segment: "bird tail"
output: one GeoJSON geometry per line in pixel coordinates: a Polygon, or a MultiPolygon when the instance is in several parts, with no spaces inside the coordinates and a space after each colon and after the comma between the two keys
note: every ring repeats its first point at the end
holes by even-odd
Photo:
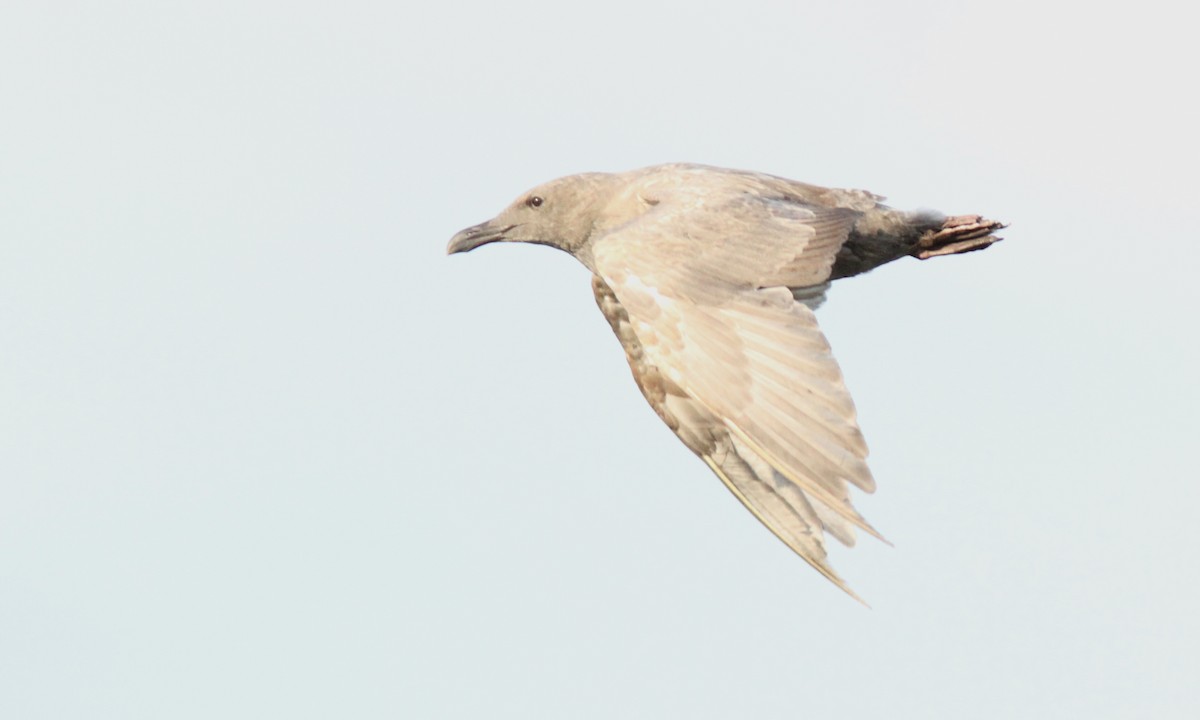
{"type": "Polygon", "coordinates": [[[913,256],[923,260],[938,256],[970,252],[984,249],[1003,238],[991,234],[1007,226],[1000,222],[988,220],[977,214],[946,217],[940,226],[926,231],[919,239],[916,247],[912,252],[913,256]]]}

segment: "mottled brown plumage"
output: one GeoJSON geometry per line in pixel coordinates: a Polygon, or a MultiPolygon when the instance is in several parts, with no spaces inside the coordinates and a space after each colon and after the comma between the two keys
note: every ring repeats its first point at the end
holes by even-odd
{"type": "Polygon", "coordinates": [[[872,493],[876,485],[866,465],[867,450],[838,367],[813,315],[831,281],[858,274],[907,255],[923,258],[982,249],[999,239],[990,234],[1003,225],[974,216],[947,217],[933,213],[905,213],[881,205],[882,198],[863,191],[824,188],[761,174],[679,163],[614,174],[595,173],[561,178],[529,191],[494,219],[460,232],[449,244],[451,254],[496,241],[533,242],[569,251],[592,271],[596,302],[624,348],[636,382],[652,408],[685,445],[704,460],[736,497],[788,546],[847,593],[853,594],[827,563],[824,533],[853,546],[856,528],[880,537],[851,505],[850,486],[872,493]]]}

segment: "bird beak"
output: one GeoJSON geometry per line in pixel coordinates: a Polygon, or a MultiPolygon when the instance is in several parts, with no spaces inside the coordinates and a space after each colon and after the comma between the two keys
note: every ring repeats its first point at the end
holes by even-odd
{"type": "Polygon", "coordinates": [[[447,255],[469,251],[489,243],[506,240],[505,234],[517,226],[511,225],[504,227],[497,227],[492,224],[493,221],[488,221],[462,230],[452,238],[447,247],[447,255]]]}

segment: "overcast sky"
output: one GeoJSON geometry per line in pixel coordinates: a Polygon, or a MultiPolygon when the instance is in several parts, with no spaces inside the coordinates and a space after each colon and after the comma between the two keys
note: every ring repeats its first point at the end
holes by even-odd
{"type": "Polygon", "coordinates": [[[1178,2],[594,3],[18,2],[0,8],[0,710],[2,718],[1188,718],[1200,703],[1197,440],[1200,408],[1196,209],[1200,152],[1194,26],[1178,2]],[[880,490],[857,505],[896,547],[865,539],[832,562],[872,610],[842,595],[756,522],[645,406],[577,262],[545,247],[495,246],[447,259],[443,248],[453,232],[490,217],[528,187],[567,173],[630,168],[683,160],[764,171],[819,184],[872,189],[897,206],[983,214],[1010,222],[1003,244],[969,256],[902,262],[836,285],[819,315],[856,400],[880,490]]]}

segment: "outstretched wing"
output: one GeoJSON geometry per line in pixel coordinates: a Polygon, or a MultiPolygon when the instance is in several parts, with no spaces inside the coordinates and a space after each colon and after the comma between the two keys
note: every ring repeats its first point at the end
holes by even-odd
{"type": "Polygon", "coordinates": [[[597,240],[593,248],[597,299],[626,349],[637,381],[656,411],[766,526],[817,569],[846,590],[825,559],[823,530],[848,545],[854,542],[853,526],[879,536],[851,505],[850,484],[870,493],[875,486],[865,461],[867,449],[856,423],[854,407],[836,363],[811,311],[789,288],[814,288],[825,282],[837,250],[845,240],[850,220],[840,212],[740,192],[724,203],[659,202],[649,213],[597,240]]]}

